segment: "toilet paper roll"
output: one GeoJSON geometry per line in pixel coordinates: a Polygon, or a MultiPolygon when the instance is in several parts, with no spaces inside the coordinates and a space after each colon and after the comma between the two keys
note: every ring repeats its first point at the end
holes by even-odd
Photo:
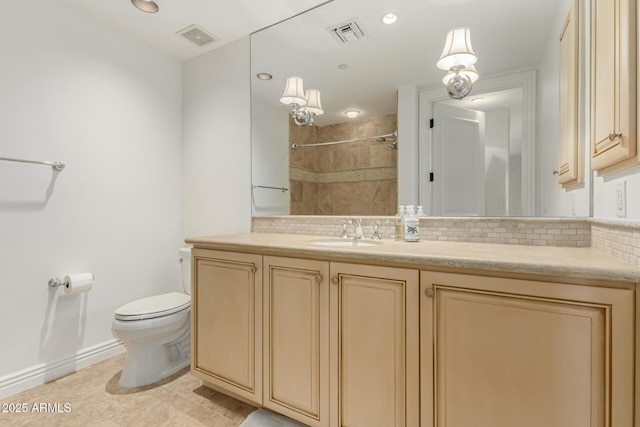
{"type": "Polygon", "coordinates": [[[91,273],[87,272],[85,273],[81,273],[66,275],[64,279],[66,283],[65,290],[65,294],[72,295],[80,293],[89,291],[92,287],[94,277],[91,273]]]}

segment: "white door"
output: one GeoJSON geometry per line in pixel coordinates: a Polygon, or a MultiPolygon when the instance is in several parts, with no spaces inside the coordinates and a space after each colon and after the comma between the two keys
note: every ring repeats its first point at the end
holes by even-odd
{"type": "Polygon", "coordinates": [[[476,111],[452,107],[438,103],[434,103],[434,125],[432,131],[432,170],[433,174],[432,189],[432,216],[481,216],[485,214],[485,188],[484,167],[485,149],[484,144],[485,122],[484,113],[476,111]]]}

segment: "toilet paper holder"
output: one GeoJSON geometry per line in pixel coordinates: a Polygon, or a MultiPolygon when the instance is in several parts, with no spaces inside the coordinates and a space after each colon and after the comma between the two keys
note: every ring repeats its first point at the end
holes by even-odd
{"type": "Polygon", "coordinates": [[[62,280],[56,277],[52,278],[48,281],[49,288],[57,289],[57,288],[62,286],[66,295],[71,295],[90,291],[93,285],[93,282],[95,278],[93,274],[89,272],[82,272],[84,273],[66,274],[62,280]]]}
{"type": "Polygon", "coordinates": [[[60,287],[58,286],[63,286],[67,288],[69,287],[69,282],[66,280],[62,280],[56,277],[49,279],[48,284],[50,287],[55,288],[60,287]]]}

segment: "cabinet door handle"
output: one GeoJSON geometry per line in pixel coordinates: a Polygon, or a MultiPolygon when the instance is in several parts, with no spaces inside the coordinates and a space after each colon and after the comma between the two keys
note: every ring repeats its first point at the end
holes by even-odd
{"type": "Polygon", "coordinates": [[[316,280],[319,284],[321,282],[323,278],[321,274],[317,274],[316,276],[316,280]]]}
{"type": "Polygon", "coordinates": [[[425,295],[430,298],[433,298],[435,294],[434,290],[432,288],[429,288],[425,289],[425,295]]]}
{"type": "Polygon", "coordinates": [[[615,140],[617,138],[621,138],[622,137],[622,133],[616,133],[616,132],[612,130],[609,134],[608,138],[609,138],[610,142],[611,141],[615,140]]]}
{"type": "Polygon", "coordinates": [[[250,270],[252,273],[256,273],[257,269],[255,265],[252,265],[250,269],[250,270]]]}
{"type": "Polygon", "coordinates": [[[339,281],[338,276],[333,276],[331,277],[331,281],[333,284],[337,284],[339,281]]]}

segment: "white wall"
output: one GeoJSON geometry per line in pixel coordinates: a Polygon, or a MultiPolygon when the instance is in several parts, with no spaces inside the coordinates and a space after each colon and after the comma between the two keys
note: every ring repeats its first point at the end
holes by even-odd
{"type": "Polygon", "coordinates": [[[182,69],[183,98],[182,103],[183,125],[182,137],[183,149],[182,165],[184,172],[182,180],[182,197],[183,233],[185,237],[248,232],[251,228],[251,106],[249,77],[250,71],[249,37],[245,38],[185,62],[182,69]]]}
{"type": "Polygon", "coordinates": [[[600,218],[621,218],[617,215],[616,204],[616,184],[626,182],[626,214],[623,218],[636,220],[640,220],[640,165],[632,168],[622,171],[609,174],[594,178],[594,216],[600,218]]]}
{"type": "Polygon", "coordinates": [[[114,342],[110,327],[116,307],[140,297],[181,288],[177,251],[182,244],[180,233],[181,63],[115,30],[63,3],[44,0],[1,1],[0,5],[0,51],[3,59],[0,69],[0,156],[66,162],[66,168],[59,174],[44,166],[0,162],[0,267],[3,295],[0,299],[0,396],[7,393],[9,382],[14,386],[34,373],[34,368],[63,360],[73,364],[77,354],[114,342]],[[83,295],[65,296],[62,289],[53,292],[47,285],[49,278],[82,271],[91,271],[96,277],[93,290],[83,295]]]}
{"type": "Polygon", "coordinates": [[[425,153],[420,152],[419,145],[418,91],[415,85],[409,85],[398,88],[398,205],[418,205],[422,204],[427,205],[424,200],[420,202],[420,156],[426,157],[425,153]]]}
{"type": "MultiPolygon", "coordinates": [[[[251,132],[252,144],[251,157],[252,185],[289,188],[289,117],[287,109],[279,108],[254,97],[252,101],[252,128],[251,132]]],[[[253,213],[259,215],[288,215],[290,211],[290,191],[280,191],[271,189],[255,188],[252,192],[252,205],[253,213]]]]}
{"type": "Polygon", "coordinates": [[[244,232],[250,231],[251,212],[250,195],[251,191],[250,80],[250,52],[249,36],[245,38],[185,62],[183,66],[183,172],[182,191],[183,233],[185,237],[244,232]]]}
{"type": "MultiPolygon", "coordinates": [[[[558,6],[559,13],[556,17],[554,26],[549,31],[549,36],[544,56],[541,62],[538,74],[538,92],[539,106],[538,110],[537,165],[537,215],[548,216],[589,216],[590,185],[589,180],[589,163],[584,153],[579,161],[583,163],[585,177],[584,182],[564,188],[557,182],[557,177],[552,172],[558,169],[559,119],[559,36],[572,0],[562,0],[562,5],[558,6]]],[[[582,126],[588,126],[588,109],[584,108],[589,99],[583,98],[579,121],[582,126]]],[[[588,152],[588,133],[580,134],[581,153],[588,152]]],[[[587,92],[584,86],[587,75],[582,75],[579,93],[583,94],[587,92]]],[[[587,51],[584,41],[589,38],[583,35],[582,48],[587,51]]],[[[587,23],[589,18],[584,18],[587,23]]],[[[583,15],[587,12],[583,10],[583,15]]]]}
{"type": "Polygon", "coordinates": [[[523,168],[522,148],[523,140],[523,124],[522,103],[520,106],[509,108],[509,147],[508,156],[509,154],[508,165],[509,169],[508,176],[508,216],[521,216],[523,203],[523,190],[522,186],[523,178],[522,172],[523,168]]]}
{"type": "Polygon", "coordinates": [[[510,113],[508,109],[489,111],[485,113],[485,215],[490,216],[506,216],[509,212],[509,188],[508,184],[509,178],[509,151],[510,129],[510,113]]]}

